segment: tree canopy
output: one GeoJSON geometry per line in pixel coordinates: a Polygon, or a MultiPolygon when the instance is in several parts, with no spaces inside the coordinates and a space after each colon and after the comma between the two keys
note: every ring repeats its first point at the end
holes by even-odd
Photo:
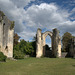
{"type": "Polygon", "coordinates": [[[71,40],[73,36],[72,37],[71,33],[67,32],[63,34],[65,35],[62,36],[62,51],[68,52],[69,45],[70,41],[71,40]]]}
{"type": "Polygon", "coordinates": [[[19,35],[15,33],[14,38],[14,58],[19,59],[24,58],[25,55],[35,56],[36,54],[36,41],[35,40],[31,42],[27,41],[26,41],[23,39],[19,40],[21,41],[19,43],[18,41],[20,37],[21,36],[17,36],[19,35]]]}

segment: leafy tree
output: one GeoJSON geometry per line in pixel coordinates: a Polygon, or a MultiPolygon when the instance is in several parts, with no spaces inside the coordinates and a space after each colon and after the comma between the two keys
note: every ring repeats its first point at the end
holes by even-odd
{"type": "Polygon", "coordinates": [[[20,58],[21,54],[28,55],[32,56],[34,52],[34,48],[32,44],[32,42],[26,42],[25,40],[21,40],[19,43],[14,46],[14,58],[16,58],[20,59],[18,58],[22,59],[20,58]],[[19,54],[19,55],[18,56],[18,54],[19,54]]]}
{"type": "Polygon", "coordinates": [[[20,51],[14,50],[14,58],[17,59],[24,59],[24,53],[23,53],[19,50],[20,51]]]}
{"type": "Polygon", "coordinates": [[[15,59],[23,59],[25,54],[24,53],[23,49],[25,49],[23,47],[25,46],[22,44],[26,41],[21,40],[18,44],[19,37],[16,33],[15,36],[14,43],[15,41],[14,46],[14,53],[13,54],[15,55],[13,55],[15,59]],[[22,45],[23,45],[23,46],[22,46],[22,45]]]}
{"type": "Polygon", "coordinates": [[[50,48],[47,44],[45,46],[45,50],[50,50],[50,48]]]}
{"type": "Polygon", "coordinates": [[[21,56],[23,58],[21,55],[21,54],[25,55],[36,56],[36,37],[33,38],[32,42],[26,41],[23,39],[20,40],[20,42],[18,42],[19,38],[20,38],[17,33],[15,33],[14,38],[14,58],[19,59],[20,58],[21,60],[21,56]],[[18,54],[19,54],[19,55],[18,56],[18,54]]]}
{"type": "Polygon", "coordinates": [[[34,51],[32,45],[28,44],[25,46],[24,52],[26,53],[26,54],[31,56],[34,51]]]}
{"type": "Polygon", "coordinates": [[[34,58],[36,55],[36,39],[37,41],[36,35],[34,38],[33,36],[33,41],[31,43],[32,46],[34,51],[32,55],[34,58]]]}
{"type": "Polygon", "coordinates": [[[72,37],[71,33],[67,32],[63,34],[65,35],[62,36],[62,43],[63,47],[62,45],[62,51],[68,52],[69,48],[69,43],[72,37]]]}
{"type": "Polygon", "coordinates": [[[19,41],[20,37],[16,32],[14,35],[14,46],[18,44],[18,39],[19,41]]]}
{"type": "Polygon", "coordinates": [[[36,41],[33,41],[31,44],[33,48],[34,51],[32,55],[33,56],[35,57],[36,55],[36,41]]]}

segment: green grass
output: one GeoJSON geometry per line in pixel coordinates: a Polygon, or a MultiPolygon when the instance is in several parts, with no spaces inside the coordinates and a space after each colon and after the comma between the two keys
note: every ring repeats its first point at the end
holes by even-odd
{"type": "Polygon", "coordinates": [[[0,75],[75,75],[75,59],[67,58],[39,58],[41,59],[37,58],[27,58],[25,59],[16,61],[8,60],[6,61],[8,62],[3,63],[5,62],[0,62],[0,75]]]}

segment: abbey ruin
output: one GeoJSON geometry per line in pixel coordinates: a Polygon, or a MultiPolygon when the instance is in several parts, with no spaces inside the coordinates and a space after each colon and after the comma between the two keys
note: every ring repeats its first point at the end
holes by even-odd
{"type": "Polygon", "coordinates": [[[71,42],[69,48],[69,53],[68,51],[69,56],[75,58],[75,37],[71,39],[71,42]]]}
{"type": "Polygon", "coordinates": [[[14,28],[14,22],[10,21],[4,14],[1,10],[0,12],[0,51],[4,53],[4,56],[5,54],[8,58],[12,58],[13,56],[13,42],[14,28]]]}
{"type": "Polygon", "coordinates": [[[45,55],[45,40],[48,34],[50,36],[52,43],[51,42],[52,46],[52,53],[53,57],[59,57],[60,59],[61,55],[61,39],[59,35],[59,31],[57,29],[53,29],[53,32],[48,31],[43,33],[40,32],[43,31],[39,28],[37,31],[37,36],[36,47],[37,45],[36,52],[36,57],[39,58],[45,55]]]}
{"type": "MultiPolygon", "coordinates": [[[[59,35],[59,32],[56,28],[52,30],[54,31],[50,32],[52,31],[47,31],[43,33],[42,34],[42,30],[39,28],[37,29],[36,40],[36,57],[39,58],[43,56],[45,56],[46,51],[45,48],[46,43],[45,42],[46,37],[49,35],[51,39],[51,45],[52,49],[51,54],[53,57],[57,57],[60,58],[61,56],[61,39],[59,35]]],[[[9,20],[4,14],[1,10],[0,13],[0,52],[4,52],[2,53],[7,56],[9,58],[13,58],[13,43],[14,29],[14,22],[9,20]]],[[[68,53],[70,56],[75,58],[75,39],[74,37],[71,41],[69,48],[70,46],[69,50],[69,53],[68,53]]]]}

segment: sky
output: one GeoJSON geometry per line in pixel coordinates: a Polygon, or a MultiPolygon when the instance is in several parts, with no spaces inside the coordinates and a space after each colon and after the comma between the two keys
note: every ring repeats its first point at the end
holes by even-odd
{"type": "MultiPolygon", "coordinates": [[[[57,28],[60,32],[61,37],[65,32],[70,32],[74,37],[75,35],[75,0],[0,0],[0,10],[4,12],[7,17],[12,21],[15,21],[15,32],[19,34],[18,35],[22,38],[20,39],[25,39],[27,42],[28,40],[31,41],[36,34],[37,28],[41,28],[42,30],[42,32],[48,31],[52,31],[52,29],[57,28]]],[[[47,37],[46,39],[47,41],[45,42],[49,43],[51,41],[48,41],[49,37],[47,37]]]]}

